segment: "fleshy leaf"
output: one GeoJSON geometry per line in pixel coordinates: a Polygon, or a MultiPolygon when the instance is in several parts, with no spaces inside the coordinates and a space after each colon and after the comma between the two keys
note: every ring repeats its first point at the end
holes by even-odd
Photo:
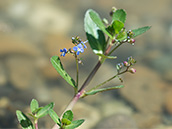
{"type": "Polygon", "coordinates": [[[33,114],[37,112],[36,111],[39,107],[38,101],[34,99],[32,99],[30,106],[31,111],[33,114]]]}
{"type": "Polygon", "coordinates": [[[70,120],[66,118],[62,118],[62,124],[65,125],[70,125],[71,123],[71,121],[70,120]]]}
{"type": "Polygon", "coordinates": [[[118,20],[124,23],[125,23],[126,19],[126,14],[125,10],[121,9],[116,10],[113,14],[112,19],[112,21],[118,20]]]}
{"type": "Polygon", "coordinates": [[[67,73],[64,69],[59,57],[57,56],[52,56],[51,58],[51,62],[53,66],[56,70],[69,84],[75,88],[76,86],[75,87],[75,82],[67,73]]]}
{"type": "Polygon", "coordinates": [[[120,41],[127,39],[127,32],[125,31],[120,31],[117,37],[115,38],[120,41]]]}
{"type": "Polygon", "coordinates": [[[97,15],[99,14],[95,12],[95,11],[90,9],[89,11],[90,17],[95,24],[105,33],[111,38],[113,37],[107,32],[105,28],[106,28],[101,19],[99,15],[97,15]]]}
{"type": "Polygon", "coordinates": [[[103,54],[96,54],[99,56],[103,57],[105,59],[116,59],[118,57],[116,56],[106,56],[103,54]]]}
{"type": "Polygon", "coordinates": [[[114,31],[115,29],[115,34],[118,34],[124,26],[124,23],[120,22],[122,21],[116,20],[112,23],[112,24],[114,31]]]}
{"type": "Polygon", "coordinates": [[[135,37],[144,33],[152,27],[150,26],[144,26],[146,27],[142,27],[137,29],[132,30],[132,31],[134,34],[133,38],[134,37],[135,37]]]}
{"type": "Polygon", "coordinates": [[[107,88],[96,89],[85,93],[85,95],[93,95],[97,93],[106,91],[116,89],[123,88],[125,86],[121,85],[120,86],[106,87],[107,88]]]}
{"type": "Polygon", "coordinates": [[[17,109],[16,113],[18,120],[23,129],[34,129],[34,127],[30,119],[22,112],[18,110],[17,109]]]}
{"type": "Polygon", "coordinates": [[[53,109],[54,105],[53,101],[52,103],[49,104],[44,107],[37,112],[36,117],[39,118],[43,117],[48,114],[50,109],[53,109]]]}
{"type": "Polygon", "coordinates": [[[74,129],[80,126],[85,120],[83,119],[79,120],[72,121],[70,125],[65,126],[65,129],[74,129]]]}
{"type": "Polygon", "coordinates": [[[96,54],[98,53],[103,54],[106,48],[106,44],[107,46],[105,39],[104,33],[102,31],[92,19],[91,16],[93,17],[93,14],[96,13],[92,10],[90,9],[86,12],[84,20],[84,26],[87,38],[90,45],[94,53],[96,54]]]}
{"type": "Polygon", "coordinates": [[[113,21],[113,23],[109,26],[105,29],[114,37],[116,34],[120,34],[118,33],[123,29],[124,25],[124,23],[118,20],[117,20],[113,21]]]}
{"type": "Polygon", "coordinates": [[[53,109],[50,109],[49,112],[49,114],[53,121],[60,126],[61,126],[61,122],[59,117],[53,109]]]}
{"type": "Polygon", "coordinates": [[[63,115],[63,118],[69,119],[71,122],[73,119],[73,114],[71,110],[66,111],[63,115]]]}

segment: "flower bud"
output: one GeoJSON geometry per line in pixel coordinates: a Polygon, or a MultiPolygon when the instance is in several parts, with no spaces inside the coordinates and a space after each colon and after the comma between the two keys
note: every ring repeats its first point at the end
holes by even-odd
{"type": "Polygon", "coordinates": [[[128,36],[132,37],[134,34],[132,31],[133,30],[129,30],[127,33],[128,36]]]}
{"type": "Polygon", "coordinates": [[[118,9],[114,7],[112,7],[112,10],[110,12],[110,16],[113,16],[113,13],[118,9]]]}
{"type": "Polygon", "coordinates": [[[135,39],[128,39],[128,41],[127,42],[131,44],[134,44],[135,43],[135,39]]]}
{"type": "Polygon", "coordinates": [[[130,67],[129,72],[133,74],[136,73],[136,69],[132,68],[131,69],[130,67]]]}
{"type": "Polygon", "coordinates": [[[125,67],[129,66],[129,63],[127,61],[125,61],[123,62],[124,66],[127,66],[125,67]]]}
{"type": "Polygon", "coordinates": [[[116,41],[114,38],[112,41],[112,43],[113,45],[116,41]]]}
{"type": "Polygon", "coordinates": [[[121,70],[123,66],[123,63],[118,63],[116,66],[117,70],[121,70]]]}

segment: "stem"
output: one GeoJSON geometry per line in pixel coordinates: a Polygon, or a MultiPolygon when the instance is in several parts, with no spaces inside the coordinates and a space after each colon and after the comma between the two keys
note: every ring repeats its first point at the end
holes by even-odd
{"type": "Polygon", "coordinates": [[[112,54],[118,47],[122,45],[122,43],[120,43],[120,44],[116,46],[113,50],[108,53],[110,54],[107,54],[108,56],[112,54]]]}
{"type": "Polygon", "coordinates": [[[38,129],[38,122],[39,121],[35,120],[35,129],[38,129]]]}
{"type": "Polygon", "coordinates": [[[75,95],[78,91],[78,83],[79,77],[79,73],[78,60],[76,54],[75,55],[76,67],[76,82],[75,95]]]}
{"type": "Polygon", "coordinates": [[[97,64],[87,78],[79,90],[80,93],[83,89],[84,91],[84,89],[90,82],[99,68],[100,68],[101,65],[104,61],[99,60],[97,64]]]}
{"type": "Polygon", "coordinates": [[[92,90],[96,89],[110,81],[117,77],[117,76],[122,74],[128,71],[128,68],[122,72],[118,73],[114,76],[103,82],[94,87],[90,90],[88,92],[92,91],[92,90]]]}
{"type": "Polygon", "coordinates": [[[118,76],[118,74],[116,74],[116,75],[103,82],[98,85],[94,87],[90,90],[88,92],[92,91],[92,90],[96,89],[110,81],[118,76]]]}
{"type": "MultiPolygon", "coordinates": [[[[78,92],[74,97],[67,107],[64,111],[60,117],[61,120],[63,115],[67,110],[72,110],[74,106],[79,99],[82,94],[83,94],[84,90],[81,91],[83,92],[78,92]]],[[[55,124],[52,129],[59,129],[59,126],[56,124],[55,124]]]]}

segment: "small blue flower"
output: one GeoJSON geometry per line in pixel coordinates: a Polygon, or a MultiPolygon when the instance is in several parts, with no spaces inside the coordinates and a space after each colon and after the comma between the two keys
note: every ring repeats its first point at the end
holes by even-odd
{"type": "Polygon", "coordinates": [[[60,55],[64,57],[68,51],[65,47],[64,49],[59,49],[61,50],[59,51],[63,53],[60,55]]]}
{"type": "Polygon", "coordinates": [[[84,44],[88,41],[83,42],[82,40],[81,44],[85,47],[83,48],[87,48],[88,47],[84,44]]]}
{"type": "Polygon", "coordinates": [[[77,45],[78,46],[73,47],[73,49],[76,53],[78,55],[81,53],[85,52],[84,51],[83,45],[81,43],[77,45]]]}

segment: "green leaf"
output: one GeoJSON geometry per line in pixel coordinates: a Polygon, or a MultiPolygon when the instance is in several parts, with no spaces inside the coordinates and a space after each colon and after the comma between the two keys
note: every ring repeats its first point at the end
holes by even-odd
{"type": "Polygon", "coordinates": [[[85,93],[85,95],[93,95],[97,93],[106,91],[111,90],[122,88],[125,86],[121,85],[120,86],[106,87],[107,88],[96,89],[85,93]]]}
{"type": "Polygon", "coordinates": [[[107,46],[105,39],[104,33],[102,31],[92,19],[91,17],[92,16],[93,18],[94,11],[90,9],[86,12],[84,20],[84,26],[87,38],[90,45],[94,53],[96,54],[98,53],[103,54],[106,48],[106,44],[107,46]],[[91,12],[91,16],[90,15],[91,12]]]}
{"type": "Polygon", "coordinates": [[[115,31],[115,34],[118,34],[124,26],[124,23],[120,22],[122,21],[116,20],[112,23],[112,25],[115,31]]]}
{"type": "Polygon", "coordinates": [[[53,109],[50,109],[49,112],[49,114],[53,121],[61,127],[61,122],[59,117],[53,109]]]}
{"type": "Polygon", "coordinates": [[[113,14],[112,19],[112,21],[118,20],[124,23],[125,23],[126,19],[126,14],[125,10],[121,9],[116,10],[113,14]]]}
{"type": "Polygon", "coordinates": [[[125,31],[120,31],[117,37],[115,38],[120,41],[127,39],[127,32],[125,31]]]}
{"type": "Polygon", "coordinates": [[[83,119],[79,120],[72,121],[72,123],[70,125],[66,126],[65,125],[65,129],[74,129],[80,126],[85,120],[83,119]]]}
{"type": "Polygon", "coordinates": [[[62,118],[62,124],[65,125],[70,125],[71,123],[71,121],[70,120],[66,118],[62,118]]]}
{"type": "Polygon", "coordinates": [[[34,99],[33,98],[30,104],[31,111],[34,115],[36,112],[36,111],[39,107],[38,101],[34,99]]]}
{"type": "Polygon", "coordinates": [[[22,112],[18,110],[17,109],[16,113],[18,120],[23,129],[34,129],[34,127],[30,119],[22,112]]]}
{"type": "Polygon", "coordinates": [[[103,54],[96,54],[99,56],[103,57],[105,59],[116,59],[118,57],[116,56],[106,56],[103,54]]]}
{"type": "Polygon", "coordinates": [[[66,111],[63,115],[63,118],[65,118],[71,121],[73,120],[73,114],[71,110],[66,111]]]}
{"type": "Polygon", "coordinates": [[[57,56],[52,56],[51,58],[51,62],[53,66],[56,70],[69,84],[75,88],[76,86],[75,87],[75,82],[67,73],[64,69],[59,57],[57,56]]]}
{"type": "Polygon", "coordinates": [[[43,117],[48,114],[50,109],[53,109],[54,105],[53,101],[52,103],[49,104],[44,107],[37,112],[36,117],[39,118],[43,117]]]}
{"type": "Polygon", "coordinates": [[[90,17],[95,24],[105,33],[111,38],[113,37],[107,32],[105,28],[106,28],[101,19],[99,15],[97,14],[99,13],[97,13],[93,10],[90,9],[89,11],[88,9],[90,17]]]}
{"type": "Polygon", "coordinates": [[[133,38],[134,37],[135,37],[144,33],[152,27],[150,26],[144,26],[146,27],[142,27],[137,29],[132,30],[132,31],[134,34],[133,38]]]}
{"type": "Polygon", "coordinates": [[[122,21],[116,20],[114,21],[113,22],[110,26],[107,27],[107,32],[108,30],[109,34],[110,32],[113,37],[117,34],[119,34],[119,32],[123,29],[124,25],[124,23],[120,22],[122,21]]]}

